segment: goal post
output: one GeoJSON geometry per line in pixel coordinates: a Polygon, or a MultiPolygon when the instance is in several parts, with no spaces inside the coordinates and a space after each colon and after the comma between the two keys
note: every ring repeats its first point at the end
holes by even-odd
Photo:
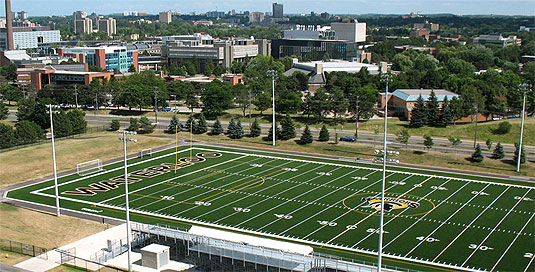
{"type": "Polygon", "coordinates": [[[147,157],[147,156],[150,157],[152,156],[152,148],[146,148],[148,149],[144,149],[140,151],[140,155],[139,156],[140,158],[147,157]]]}
{"type": "Polygon", "coordinates": [[[102,161],[99,159],[88,161],[77,164],[77,174],[81,176],[83,176],[103,170],[102,165],[102,161]]]}

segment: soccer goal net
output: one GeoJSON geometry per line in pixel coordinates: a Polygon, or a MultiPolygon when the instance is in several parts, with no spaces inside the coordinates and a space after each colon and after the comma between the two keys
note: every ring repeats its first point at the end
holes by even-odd
{"type": "Polygon", "coordinates": [[[150,148],[146,148],[148,149],[144,149],[140,151],[140,158],[147,157],[147,156],[150,157],[152,156],[152,149],[150,148]]]}
{"type": "Polygon", "coordinates": [[[94,160],[93,160],[77,164],[77,174],[81,176],[84,176],[93,173],[103,170],[102,165],[102,163],[100,159],[96,159],[94,160]]]}

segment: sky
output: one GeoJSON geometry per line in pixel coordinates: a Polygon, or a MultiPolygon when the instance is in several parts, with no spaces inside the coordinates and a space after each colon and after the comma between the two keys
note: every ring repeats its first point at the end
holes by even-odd
{"type": "MultiPolygon", "coordinates": [[[[388,14],[407,14],[411,12],[426,14],[449,13],[460,15],[490,14],[501,15],[535,15],[535,0],[290,0],[277,0],[284,5],[284,13],[304,14],[313,11],[317,13],[326,12],[333,14],[365,14],[369,13],[388,14]]],[[[72,15],[73,11],[82,10],[91,13],[104,14],[121,13],[126,10],[144,12],[151,14],[156,14],[160,11],[169,10],[185,13],[193,12],[200,13],[216,10],[225,12],[233,9],[237,11],[260,11],[264,12],[271,11],[273,0],[150,0],[15,0],[11,0],[12,11],[27,11],[30,16],[63,15],[72,15]]],[[[2,9],[2,16],[5,16],[5,6],[1,3],[2,9]]]]}

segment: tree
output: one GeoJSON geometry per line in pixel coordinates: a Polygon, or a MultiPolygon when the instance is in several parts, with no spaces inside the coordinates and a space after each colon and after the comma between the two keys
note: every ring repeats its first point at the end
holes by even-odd
{"type": "Polygon", "coordinates": [[[323,125],[320,131],[318,141],[322,141],[324,142],[329,141],[330,137],[329,131],[328,130],[326,126],[327,125],[323,125]]]}
{"type": "Polygon", "coordinates": [[[250,129],[250,133],[249,136],[252,137],[257,137],[261,135],[261,127],[257,119],[255,119],[252,124],[250,129]]]}
{"type": "Polygon", "coordinates": [[[153,125],[147,117],[144,116],[139,119],[140,129],[141,127],[140,133],[143,134],[151,134],[156,126],[157,125],[153,125]]]}
{"type": "Polygon", "coordinates": [[[405,144],[406,148],[407,147],[409,140],[411,136],[410,137],[409,131],[407,128],[403,128],[396,133],[397,139],[400,143],[405,144]]]}
{"type": "Polygon", "coordinates": [[[425,147],[429,150],[434,144],[432,137],[428,135],[425,135],[424,138],[424,143],[423,143],[425,147]]]}
{"type": "Polygon", "coordinates": [[[301,95],[300,91],[299,93],[295,91],[289,90],[283,90],[279,91],[279,95],[276,96],[277,112],[284,114],[288,114],[295,113],[301,108],[302,98],[301,100],[301,95]]]}
{"type": "Polygon", "coordinates": [[[64,111],[59,111],[61,112],[55,113],[53,114],[54,136],[59,137],[63,137],[68,136],[73,134],[73,128],[71,123],[69,119],[64,111]]]}
{"type": "Polygon", "coordinates": [[[170,123],[167,130],[166,129],[166,133],[172,134],[177,132],[181,130],[182,130],[183,126],[179,121],[179,120],[176,115],[173,115],[171,118],[170,123]]]}
{"type": "Polygon", "coordinates": [[[194,133],[192,132],[196,130],[197,123],[193,115],[190,115],[187,120],[186,123],[186,130],[189,132],[194,133]]]}
{"type": "MultiPolygon", "coordinates": [[[[273,137],[273,127],[270,127],[269,131],[267,136],[263,138],[266,141],[272,141],[273,137]]],[[[281,135],[280,129],[278,125],[276,125],[275,128],[275,138],[276,140],[280,139],[280,133],[281,135]]]]}
{"type": "Polygon", "coordinates": [[[486,145],[489,151],[491,150],[493,142],[492,141],[489,137],[486,141],[486,145]]]}
{"type": "Polygon", "coordinates": [[[87,129],[87,122],[84,117],[85,115],[86,114],[82,111],[77,109],[75,109],[68,112],[67,111],[67,116],[72,126],[72,130],[73,134],[78,134],[85,133],[87,129]]]}
{"type": "Polygon", "coordinates": [[[440,110],[437,98],[433,90],[431,93],[426,104],[427,120],[427,124],[434,127],[441,126],[442,124],[440,110]]]}
{"type": "Polygon", "coordinates": [[[49,115],[47,112],[47,108],[45,104],[44,104],[42,100],[36,101],[32,98],[28,99],[23,99],[19,101],[18,106],[17,117],[18,121],[25,120],[34,122],[38,125],[44,130],[50,127],[50,122],[49,115]]]}
{"type": "Polygon", "coordinates": [[[23,92],[20,89],[8,84],[3,84],[0,88],[0,93],[1,93],[4,100],[7,100],[9,105],[11,105],[11,101],[19,101],[19,100],[24,98],[23,92]]]}
{"type": "Polygon", "coordinates": [[[15,124],[15,137],[17,144],[26,144],[33,143],[37,141],[45,138],[44,132],[42,128],[34,122],[26,120],[22,120],[15,124]]]}
{"type": "Polygon", "coordinates": [[[0,102],[0,120],[2,120],[7,119],[8,115],[8,109],[6,105],[1,101],[0,102]]]}
{"type": "Polygon", "coordinates": [[[450,136],[448,139],[454,148],[456,152],[456,147],[463,142],[462,141],[460,138],[456,137],[450,136]]]}
{"type": "Polygon", "coordinates": [[[232,106],[233,96],[231,91],[229,85],[225,84],[217,80],[215,80],[205,85],[205,89],[202,93],[201,99],[203,103],[203,107],[202,111],[206,113],[207,116],[218,116],[222,114],[224,110],[228,109],[232,106]]]}
{"type": "Polygon", "coordinates": [[[474,152],[471,156],[471,160],[474,162],[482,162],[484,160],[484,156],[482,154],[481,148],[479,144],[478,143],[474,152]]]}
{"type": "Polygon", "coordinates": [[[235,118],[231,118],[231,119],[227,128],[227,134],[231,135],[231,134],[236,132],[233,132],[237,129],[235,120],[233,119],[235,118]]]}
{"type": "Polygon", "coordinates": [[[216,117],[216,119],[212,127],[210,134],[213,135],[219,135],[223,133],[224,131],[220,121],[216,117]]]}
{"type": "Polygon", "coordinates": [[[128,72],[136,72],[136,69],[134,65],[133,64],[129,67],[128,72]]]}
{"type": "Polygon", "coordinates": [[[0,148],[8,148],[13,146],[16,144],[15,139],[15,130],[11,126],[1,123],[0,124],[0,148]]]}
{"type": "Polygon", "coordinates": [[[287,140],[292,139],[296,137],[295,125],[293,121],[289,116],[285,116],[281,121],[281,132],[280,139],[283,140],[287,140]]]}
{"type": "MultiPolygon", "coordinates": [[[[238,120],[234,125],[231,131],[230,126],[229,124],[229,137],[233,139],[240,139],[244,137],[244,131],[240,119],[238,119],[238,120]]],[[[231,119],[231,122],[233,122],[233,119],[231,119]]]]}
{"type": "Polygon", "coordinates": [[[195,126],[195,130],[192,132],[195,134],[202,134],[207,132],[208,131],[206,119],[203,113],[200,113],[197,120],[197,125],[195,126]]]}
{"type": "MultiPolygon", "coordinates": [[[[524,148],[524,146],[522,146],[520,154],[520,163],[523,164],[526,162],[526,154],[524,148]]],[[[517,163],[518,161],[519,147],[518,143],[515,143],[515,150],[513,158],[513,161],[517,163]]]]}
{"type": "Polygon", "coordinates": [[[255,109],[261,112],[262,115],[264,111],[271,107],[272,101],[271,94],[268,92],[262,92],[264,93],[260,93],[253,102],[254,106],[255,104],[255,109]]]}
{"type": "Polygon", "coordinates": [[[130,120],[130,124],[128,128],[125,130],[137,132],[140,129],[140,125],[139,120],[133,117],[131,117],[130,120]]]}
{"type": "Polygon", "coordinates": [[[313,138],[310,130],[308,125],[306,125],[305,129],[298,143],[303,145],[305,144],[309,144],[313,142],[313,138]]]}
{"type": "Polygon", "coordinates": [[[119,130],[120,126],[120,121],[117,119],[113,119],[110,124],[110,129],[111,131],[115,131],[119,130]]]}
{"type": "Polygon", "coordinates": [[[503,147],[499,141],[496,145],[492,155],[492,159],[503,159],[505,157],[505,153],[503,147]]]}
{"type": "Polygon", "coordinates": [[[411,117],[409,125],[409,127],[414,128],[419,128],[425,126],[427,123],[427,108],[423,99],[421,95],[418,98],[414,108],[412,109],[411,113],[411,117]]]}
{"type": "Polygon", "coordinates": [[[445,96],[441,107],[440,110],[440,121],[438,125],[442,127],[446,127],[453,121],[454,115],[451,107],[449,102],[447,98],[447,96],[445,96]]]}
{"type": "Polygon", "coordinates": [[[505,134],[509,133],[512,127],[512,125],[507,121],[503,121],[498,124],[498,128],[493,131],[493,133],[498,134],[505,134]]]}

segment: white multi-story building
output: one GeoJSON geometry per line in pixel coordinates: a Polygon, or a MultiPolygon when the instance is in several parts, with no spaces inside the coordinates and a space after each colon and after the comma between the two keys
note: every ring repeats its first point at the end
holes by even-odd
{"type": "MultiPolygon", "coordinates": [[[[13,40],[15,49],[22,49],[37,48],[40,43],[56,43],[61,41],[60,30],[51,30],[47,27],[13,27],[13,40]]],[[[7,49],[7,33],[5,29],[2,29],[0,33],[0,48],[3,50],[7,49]]]]}
{"type": "Polygon", "coordinates": [[[159,12],[159,21],[163,23],[167,23],[168,24],[172,22],[172,12],[170,11],[159,12]]]}
{"type": "Polygon", "coordinates": [[[351,21],[335,22],[331,23],[331,28],[335,33],[335,40],[345,40],[351,42],[362,42],[366,41],[366,23],[360,23],[356,20],[349,20],[351,21]]]}

